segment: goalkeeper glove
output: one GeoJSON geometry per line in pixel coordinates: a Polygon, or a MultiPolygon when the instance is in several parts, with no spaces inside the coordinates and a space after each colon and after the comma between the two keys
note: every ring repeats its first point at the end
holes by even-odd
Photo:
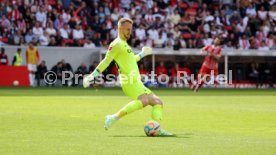
{"type": "Polygon", "coordinates": [[[98,69],[95,69],[92,73],[85,77],[84,76],[83,83],[83,87],[85,88],[89,87],[92,82],[100,73],[98,69]]]}
{"type": "Polygon", "coordinates": [[[143,47],[142,50],[143,51],[139,53],[139,55],[141,59],[146,56],[149,55],[153,54],[152,53],[152,48],[150,47],[143,47]]]}

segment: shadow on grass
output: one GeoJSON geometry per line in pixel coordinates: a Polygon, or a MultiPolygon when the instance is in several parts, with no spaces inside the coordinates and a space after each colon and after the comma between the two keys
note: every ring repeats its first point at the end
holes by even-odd
{"type": "MultiPolygon", "coordinates": [[[[170,136],[163,136],[149,137],[152,138],[191,138],[191,135],[194,135],[191,133],[188,133],[184,134],[178,134],[170,136]]],[[[148,136],[144,135],[143,136],[141,135],[137,136],[139,135],[136,136],[134,135],[114,135],[109,137],[116,137],[127,138],[131,137],[142,138],[148,138],[148,136]]]]}

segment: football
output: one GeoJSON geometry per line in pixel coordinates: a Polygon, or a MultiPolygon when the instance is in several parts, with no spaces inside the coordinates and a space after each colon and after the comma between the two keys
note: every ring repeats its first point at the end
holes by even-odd
{"type": "Polygon", "coordinates": [[[152,121],[148,121],[144,127],[144,131],[147,136],[153,137],[158,135],[160,131],[160,126],[158,122],[151,120],[152,121]]]}
{"type": "Polygon", "coordinates": [[[13,80],[13,86],[18,86],[19,85],[19,81],[15,80],[14,82],[13,80]]]}

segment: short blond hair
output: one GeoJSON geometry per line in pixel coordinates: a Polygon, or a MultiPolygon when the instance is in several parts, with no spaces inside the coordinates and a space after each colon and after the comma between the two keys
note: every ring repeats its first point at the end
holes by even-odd
{"type": "Polygon", "coordinates": [[[131,23],[132,25],[133,23],[133,21],[131,19],[123,17],[124,18],[119,19],[118,24],[118,26],[120,26],[127,22],[131,23]]]}

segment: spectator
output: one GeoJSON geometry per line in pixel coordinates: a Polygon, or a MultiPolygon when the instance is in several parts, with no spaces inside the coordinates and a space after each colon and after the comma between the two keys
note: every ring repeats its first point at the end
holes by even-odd
{"type": "Polygon", "coordinates": [[[263,5],[262,7],[261,5],[260,10],[259,9],[257,14],[260,19],[264,21],[267,19],[268,12],[266,11],[265,10],[263,5]]]}
{"type": "Polygon", "coordinates": [[[114,65],[111,65],[111,72],[110,73],[115,76],[115,78],[116,80],[119,74],[118,71],[118,67],[117,69],[116,65],[112,64],[114,65]]]}
{"type": "Polygon", "coordinates": [[[37,70],[37,65],[39,62],[40,57],[39,54],[38,49],[34,47],[34,43],[30,41],[29,46],[26,51],[26,61],[29,72],[29,76],[30,84],[31,86],[35,86],[35,74],[37,70]]]}
{"type": "Polygon", "coordinates": [[[60,32],[61,37],[64,39],[69,39],[69,35],[71,34],[71,29],[70,29],[68,24],[65,24],[64,27],[59,30],[60,32]]]}
{"type": "Polygon", "coordinates": [[[155,71],[158,77],[159,76],[163,74],[168,75],[168,71],[166,67],[164,66],[164,62],[162,61],[160,62],[158,67],[156,67],[155,71]]]}
{"type": "MultiPolygon", "coordinates": [[[[154,40],[150,38],[150,37],[147,33],[146,38],[144,44],[146,46],[153,47],[154,45],[154,40]]],[[[142,45],[141,44],[141,46],[142,46],[142,45]]]]}
{"type": "MultiPolygon", "coordinates": [[[[87,30],[85,31],[84,32],[84,36],[90,39],[92,39],[95,32],[93,31],[91,26],[88,26],[87,30]]],[[[112,31],[112,30],[111,29],[111,31],[112,31]]],[[[117,35],[117,34],[116,33],[116,35],[117,35]]],[[[115,36],[115,38],[116,38],[116,37],[115,36]]]]}
{"type": "Polygon", "coordinates": [[[16,53],[15,54],[13,58],[12,65],[15,66],[22,66],[23,60],[21,53],[21,48],[18,48],[16,53]]]}
{"type": "Polygon", "coordinates": [[[40,23],[37,22],[35,26],[35,28],[34,26],[32,30],[33,32],[33,33],[37,39],[43,34],[43,30],[41,26],[40,27],[40,23]]]}
{"type": "Polygon", "coordinates": [[[4,28],[4,30],[6,30],[10,27],[11,23],[9,20],[9,19],[6,18],[6,14],[5,16],[4,14],[0,20],[0,26],[4,28]]]}
{"type": "Polygon", "coordinates": [[[1,49],[0,58],[1,63],[0,64],[1,65],[7,66],[9,64],[8,57],[5,53],[5,48],[2,47],[1,49]]]}
{"type": "Polygon", "coordinates": [[[249,40],[248,40],[246,35],[244,34],[240,40],[239,41],[239,45],[240,49],[249,49],[250,45],[249,40]]]}
{"type": "Polygon", "coordinates": [[[60,31],[57,31],[57,35],[54,37],[50,37],[53,38],[54,38],[56,43],[56,46],[58,46],[62,45],[63,40],[63,36],[62,38],[60,31]]]}
{"type": "Polygon", "coordinates": [[[87,37],[85,44],[82,46],[85,48],[95,48],[96,47],[94,43],[89,39],[87,37]]]}
{"type": "MultiPolygon", "coordinates": [[[[114,26],[113,24],[113,27],[110,32],[110,35],[111,39],[115,39],[116,38],[118,33],[117,27],[116,23],[114,26]]],[[[91,38],[92,38],[92,37],[91,36],[91,38]]]]}
{"type": "Polygon", "coordinates": [[[93,72],[98,65],[98,62],[94,61],[93,62],[90,66],[89,69],[89,73],[93,72]]]}
{"type": "Polygon", "coordinates": [[[264,32],[263,27],[261,27],[260,26],[259,31],[256,32],[256,35],[258,36],[256,36],[258,40],[258,42],[262,42],[264,39],[265,41],[266,35],[264,32]]]}
{"type": "Polygon", "coordinates": [[[264,40],[263,42],[262,40],[260,47],[259,45],[258,50],[265,51],[269,51],[269,47],[264,40]]]}
{"type": "Polygon", "coordinates": [[[247,26],[247,25],[244,24],[243,20],[241,20],[241,22],[237,24],[237,27],[236,27],[240,34],[244,33],[247,26]]]}
{"type": "Polygon", "coordinates": [[[181,18],[181,17],[178,12],[178,10],[174,10],[173,14],[169,17],[170,21],[175,25],[177,25],[179,22],[181,18]]]}
{"type": "Polygon", "coordinates": [[[23,20],[23,15],[21,14],[19,14],[19,17],[16,21],[16,25],[17,25],[19,30],[23,33],[25,34],[26,32],[26,23],[24,19],[23,20]]]}
{"type": "Polygon", "coordinates": [[[168,71],[166,67],[165,68],[164,63],[165,62],[161,61],[158,67],[156,67],[155,71],[157,76],[158,82],[157,80],[159,87],[166,87],[167,84],[163,83],[166,79],[167,76],[168,78],[168,71]]]}
{"type": "Polygon", "coordinates": [[[78,26],[77,24],[76,29],[73,30],[73,39],[75,40],[79,40],[84,38],[84,34],[82,29],[81,28],[79,24],[78,26]]]}
{"type": "Polygon", "coordinates": [[[102,45],[101,39],[100,38],[100,34],[99,33],[95,33],[92,39],[92,41],[95,45],[97,47],[101,47],[102,45]]]}
{"type": "Polygon", "coordinates": [[[164,40],[166,40],[165,43],[165,47],[171,48],[172,46],[173,48],[174,43],[174,39],[173,39],[171,34],[167,34],[167,39],[164,40]]]}
{"type": "Polygon", "coordinates": [[[179,74],[179,64],[177,63],[175,63],[173,67],[174,68],[171,68],[170,84],[169,87],[173,87],[172,86],[176,87],[180,84],[179,79],[180,81],[180,78],[178,74],[179,74]]]}
{"type": "Polygon", "coordinates": [[[80,75],[79,76],[77,85],[81,85],[82,84],[81,80],[83,79],[84,75],[88,74],[88,71],[86,65],[83,63],[81,63],[79,67],[78,67],[76,72],[74,73],[76,74],[80,75]]]}
{"type": "Polygon", "coordinates": [[[46,65],[46,61],[42,60],[44,61],[41,61],[41,62],[37,67],[36,77],[37,81],[37,86],[43,86],[41,85],[42,83],[44,87],[44,78],[45,72],[46,74],[48,70],[46,65]]]}
{"type": "Polygon", "coordinates": [[[139,71],[141,75],[148,75],[148,73],[145,67],[144,63],[139,63],[139,71]]]}
{"type": "Polygon", "coordinates": [[[266,38],[266,43],[270,49],[275,49],[275,40],[274,42],[275,38],[273,33],[270,33],[268,36],[268,38],[266,38]]]}
{"type": "Polygon", "coordinates": [[[246,10],[246,14],[250,17],[256,17],[257,14],[256,9],[251,3],[248,8],[246,10]]]}
{"type": "Polygon", "coordinates": [[[269,17],[271,21],[276,21],[276,6],[271,6],[271,8],[269,12],[268,13],[269,17]]]}
{"type": "Polygon", "coordinates": [[[55,82],[54,85],[59,86],[61,85],[62,75],[62,69],[63,65],[62,62],[58,62],[55,66],[52,67],[51,71],[52,71],[56,74],[57,80],[56,84],[55,82]]]}
{"type": "Polygon", "coordinates": [[[216,19],[214,17],[210,12],[211,11],[207,11],[204,21],[207,22],[212,22],[216,19]]]}
{"type": "Polygon", "coordinates": [[[21,35],[21,31],[17,31],[15,35],[13,37],[13,44],[16,45],[20,45],[20,40],[23,40],[23,36],[21,35]]]}
{"type": "Polygon", "coordinates": [[[49,43],[48,46],[57,46],[58,44],[56,42],[55,37],[50,37],[49,43]]]}
{"type": "Polygon", "coordinates": [[[79,67],[78,67],[76,72],[74,73],[78,74],[82,75],[82,76],[89,73],[88,72],[86,65],[83,63],[81,63],[79,67]]]}
{"type": "Polygon", "coordinates": [[[178,26],[175,26],[175,28],[171,30],[171,32],[173,36],[174,40],[176,38],[180,38],[181,34],[181,33],[178,28],[178,26]]]}
{"type": "Polygon", "coordinates": [[[57,29],[60,29],[64,27],[64,24],[66,24],[63,19],[61,15],[59,15],[57,19],[56,19],[54,23],[54,27],[57,29]]]}
{"type": "Polygon", "coordinates": [[[158,39],[154,40],[154,47],[159,48],[164,48],[165,46],[165,41],[162,37],[162,35],[160,32],[159,35],[158,39]]]}
{"type": "Polygon", "coordinates": [[[158,31],[155,29],[152,28],[147,31],[147,32],[149,36],[149,38],[153,40],[157,40],[159,37],[158,31]]]}
{"type": "Polygon", "coordinates": [[[187,46],[186,42],[182,34],[180,37],[181,48],[186,48],[187,46]]]}
{"type": "Polygon", "coordinates": [[[14,7],[12,9],[8,14],[8,18],[12,21],[16,21],[19,17],[20,16],[20,12],[18,10],[16,5],[11,6],[14,7]]]}
{"type": "Polygon", "coordinates": [[[119,16],[120,16],[118,12],[118,8],[114,8],[113,13],[112,11],[111,18],[112,22],[117,22],[119,18],[119,16]]]}
{"type": "Polygon", "coordinates": [[[70,11],[69,9],[65,9],[64,11],[63,9],[62,18],[64,22],[64,23],[68,23],[71,18],[70,11]]]}
{"type": "Polygon", "coordinates": [[[213,41],[213,39],[209,37],[210,36],[206,33],[204,34],[203,45],[206,46],[211,45],[213,41]]]}
{"type": "Polygon", "coordinates": [[[53,25],[53,23],[54,22],[50,21],[46,29],[46,33],[47,32],[49,36],[56,36],[56,30],[53,25]]]}
{"type": "Polygon", "coordinates": [[[186,46],[186,48],[195,48],[195,40],[191,39],[188,39],[186,46]]]}
{"type": "Polygon", "coordinates": [[[105,15],[103,7],[100,6],[99,9],[98,17],[99,15],[99,20],[101,24],[104,23],[105,17],[105,15]]]}
{"type": "Polygon", "coordinates": [[[230,50],[234,50],[234,48],[232,44],[232,41],[230,40],[229,39],[223,48],[224,49],[230,50]]]}
{"type": "Polygon", "coordinates": [[[45,31],[44,30],[43,35],[42,34],[39,38],[40,45],[44,46],[48,46],[50,39],[48,34],[49,33],[45,31]]]}
{"type": "Polygon", "coordinates": [[[253,37],[250,38],[250,47],[248,48],[253,49],[258,49],[259,45],[259,42],[257,38],[253,36],[253,37]]]}
{"type": "Polygon", "coordinates": [[[39,6],[38,1],[35,0],[33,4],[32,2],[33,5],[31,5],[31,11],[33,14],[39,11],[39,6]]]}
{"type": "Polygon", "coordinates": [[[234,11],[232,16],[231,16],[229,20],[230,22],[231,23],[236,25],[237,24],[241,21],[241,18],[237,11],[234,11]]]}
{"type": "Polygon", "coordinates": [[[41,23],[42,23],[42,27],[46,27],[47,14],[46,14],[44,6],[40,6],[39,9],[39,11],[37,11],[35,17],[36,15],[36,20],[41,23]]]}
{"type": "Polygon", "coordinates": [[[138,25],[140,26],[135,30],[135,35],[138,37],[135,37],[141,41],[145,39],[146,37],[146,33],[144,27],[142,25],[138,25]]]}
{"type": "Polygon", "coordinates": [[[256,87],[258,87],[260,81],[259,76],[260,76],[259,73],[259,67],[257,66],[260,66],[256,63],[251,63],[251,71],[249,75],[250,78],[251,76],[251,80],[255,82],[256,83],[257,83],[256,87]]]}

